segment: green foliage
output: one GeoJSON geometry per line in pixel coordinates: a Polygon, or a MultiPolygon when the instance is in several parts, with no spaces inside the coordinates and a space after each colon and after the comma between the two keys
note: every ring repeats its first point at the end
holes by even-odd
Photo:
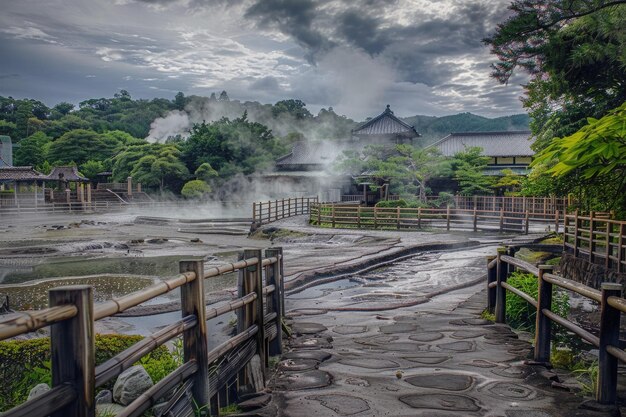
{"type": "Polygon", "coordinates": [[[577,376],[577,379],[581,387],[581,391],[582,395],[587,396],[595,395],[597,391],[598,385],[599,366],[597,361],[593,362],[587,366],[584,366],[574,370],[574,372],[577,376]]]}
{"type": "Polygon", "coordinates": [[[51,142],[50,138],[44,132],[37,132],[32,135],[22,140],[19,147],[14,152],[14,166],[38,166],[42,164],[46,161],[46,155],[51,142]]]}
{"type": "Polygon", "coordinates": [[[208,197],[212,190],[209,184],[202,180],[191,180],[184,185],[181,191],[182,196],[188,199],[200,199],[208,197]]]}
{"type": "Polygon", "coordinates": [[[210,181],[214,179],[220,175],[213,169],[210,164],[205,162],[200,165],[195,171],[194,173],[197,179],[206,182],[210,181]]]}
{"type": "Polygon", "coordinates": [[[555,138],[550,145],[537,154],[536,158],[531,165],[535,176],[530,178],[548,178],[552,177],[568,183],[570,191],[578,188],[585,191],[587,201],[593,201],[598,205],[593,208],[607,211],[615,209],[621,212],[626,212],[626,102],[619,107],[611,111],[600,119],[588,118],[587,124],[573,134],[562,138],[555,138]]]}
{"type": "Polygon", "coordinates": [[[80,166],[80,170],[81,174],[88,178],[92,180],[95,179],[97,174],[101,172],[105,171],[105,166],[103,162],[99,161],[89,160],[80,166]]]}
{"type": "Polygon", "coordinates": [[[376,207],[387,208],[393,207],[394,208],[398,207],[403,208],[409,207],[406,201],[402,199],[399,200],[395,200],[395,201],[390,200],[386,201],[380,201],[375,205],[376,207]]]}
{"type": "Polygon", "coordinates": [[[464,196],[479,195],[487,195],[493,193],[494,178],[483,174],[489,162],[489,157],[481,155],[482,149],[478,147],[467,147],[464,151],[456,153],[451,162],[451,168],[458,183],[459,187],[459,193],[464,196]]]}
{"type": "MultiPolygon", "coordinates": [[[[0,385],[0,411],[4,411],[25,401],[30,390],[38,383],[50,383],[50,341],[48,337],[34,339],[6,341],[0,342],[0,377],[4,383],[0,385]]],[[[95,340],[96,355],[95,360],[96,366],[102,363],[141,340],[142,336],[120,335],[103,335],[97,334],[95,340]]],[[[141,362],[155,382],[159,381],[167,372],[171,372],[176,366],[175,360],[165,346],[160,346],[151,353],[142,358],[141,362]]]]}
{"type": "Polygon", "coordinates": [[[510,169],[501,170],[502,176],[501,178],[500,176],[493,186],[494,188],[502,190],[509,195],[516,195],[519,191],[521,187],[523,176],[515,173],[510,169]]]}
{"type": "Polygon", "coordinates": [[[102,161],[113,156],[122,146],[116,139],[109,136],[99,134],[91,130],[76,129],[66,133],[50,145],[47,159],[56,163],[66,163],[73,162],[81,165],[89,160],[97,160],[102,161]]]}
{"type": "MultiPolygon", "coordinates": [[[[530,305],[527,301],[516,295],[508,293],[506,299],[506,316],[507,322],[511,327],[531,332],[535,332],[536,312],[536,308],[530,305]]],[[[538,295],[538,281],[537,277],[531,274],[516,271],[507,278],[507,283],[536,299],[538,295]]],[[[551,310],[558,315],[562,317],[567,317],[570,308],[568,295],[562,291],[554,290],[552,297],[552,305],[551,310]]],[[[553,326],[553,339],[556,345],[565,341],[566,337],[566,332],[561,326],[553,326]]]]}

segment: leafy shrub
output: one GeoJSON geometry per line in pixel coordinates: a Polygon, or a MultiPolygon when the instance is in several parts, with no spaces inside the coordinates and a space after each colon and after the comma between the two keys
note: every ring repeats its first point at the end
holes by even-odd
{"type": "MultiPolygon", "coordinates": [[[[0,342],[0,378],[3,382],[0,386],[0,411],[5,411],[25,401],[30,390],[39,383],[51,383],[50,363],[51,355],[50,341],[49,337],[37,338],[38,339],[4,341],[0,342]]],[[[133,335],[103,335],[97,334],[95,340],[95,360],[97,366],[102,363],[141,340],[143,336],[133,335]]],[[[140,363],[144,366],[155,383],[176,368],[176,362],[165,346],[160,346],[151,353],[143,358],[140,363]]]]}
{"type": "Polygon", "coordinates": [[[385,208],[398,208],[396,207],[404,208],[408,207],[407,203],[405,200],[401,199],[399,200],[394,200],[380,201],[376,203],[376,207],[385,208]]]}
{"type": "Polygon", "coordinates": [[[182,196],[188,199],[198,199],[206,197],[212,192],[211,186],[202,180],[193,180],[186,182],[181,191],[182,196]]]}
{"type": "MultiPolygon", "coordinates": [[[[520,297],[511,293],[507,293],[506,302],[506,315],[507,322],[511,327],[534,333],[536,322],[536,308],[520,297]]],[[[507,283],[529,295],[535,299],[538,297],[538,278],[532,274],[516,271],[508,277],[507,283]]],[[[570,308],[569,303],[569,297],[565,292],[553,289],[552,302],[551,310],[558,315],[562,317],[567,317],[570,308]]],[[[552,325],[553,337],[555,344],[563,343],[566,338],[566,331],[561,327],[557,325],[552,325]]]]}

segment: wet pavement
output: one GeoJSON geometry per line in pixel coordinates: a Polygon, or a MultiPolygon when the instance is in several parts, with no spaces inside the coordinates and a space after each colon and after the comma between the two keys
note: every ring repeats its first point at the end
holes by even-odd
{"type": "Polygon", "coordinates": [[[293,332],[270,385],[273,398],[272,404],[250,415],[272,415],[288,417],[335,416],[459,417],[464,416],[496,417],[573,417],[608,415],[578,408],[584,398],[551,386],[557,375],[543,367],[525,365],[524,360],[532,356],[532,346],[505,325],[499,325],[479,318],[485,307],[484,283],[471,285],[476,278],[484,275],[484,255],[496,251],[494,246],[466,250],[426,253],[389,267],[288,295],[286,305],[293,332]],[[410,306],[397,306],[396,296],[402,299],[423,300],[410,306]],[[369,311],[374,298],[379,306],[386,304],[393,309],[369,311]],[[440,291],[441,287],[465,284],[464,288],[440,291]]]}

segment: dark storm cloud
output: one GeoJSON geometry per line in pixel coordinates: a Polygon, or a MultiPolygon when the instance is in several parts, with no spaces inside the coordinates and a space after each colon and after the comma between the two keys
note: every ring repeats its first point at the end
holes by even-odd
{"type": "Polygon", "coordinates": [[[317,8],[319,3],[312,0],[260,0],[248,8],[245,14],[247,18],[254,19],[260,27],[275,28],[292,37],[300,44],[309,50],[312,56],[318,52],[331,46],[332,44],[321,32],[314,28],[314,22],[318,15],[317,8]]]}

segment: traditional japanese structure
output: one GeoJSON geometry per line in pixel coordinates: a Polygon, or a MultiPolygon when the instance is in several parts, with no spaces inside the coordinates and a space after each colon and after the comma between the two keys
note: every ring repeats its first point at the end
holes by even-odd
{"type": "Polygon", "coordinates": [[[414,144],[414,140],[420,136],[414,127],[397,118],[388,104],[384,112],[351,131],[352,139],[358,142],[363,146],[372,144],[376,145],[391,144],[414,144]]]}
{"type": "Polygon", "coordinates": [[[24,166],[18,167],[4,166],[0,168],[0,207],[20,207],[24,206],[31,207],[35,207],[44,204],[44,191],[46,176],[34,170],[32,166],[24,166]]]}
{"type": "Polygon", "coordinates": [[[90,180],[79,173],[76,166],[59,166],[53,168],[50,174],[46,176],[47,181],[58,183],[56,196],[51,188],[46,199],[50,202],[64,202],[68,203],[75,202],[91,202],[91,189],[90,180]],[[75,195],[70,192],[71,184],[75,184],[75,195]]]}
{"type": "Polygon", "coordinates": [[[483,155],[490,157],[490,161],[485,171],[485,175],[502,175],[501,171],[508,168],[517,174],[527,174],[529,165],[535,152],[530,148],[534,140],[530,131],[509,131],[505,132],[474,132],[452,133],[430,146],[436,148],[445,156],[452,157],[457,153],[465,150],[470,147],[481,147],[483,155]]]}

